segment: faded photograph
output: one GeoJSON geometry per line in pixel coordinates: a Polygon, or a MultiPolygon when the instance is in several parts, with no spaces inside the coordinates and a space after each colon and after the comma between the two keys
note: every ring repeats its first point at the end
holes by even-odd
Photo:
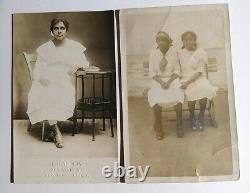
{"type": "MultiPolygon", "coordinates": [[[[229,19],[228,7],[224,4],[206,5],[184,6],[153,8],[120,10],[121,50],[121,59],[123,102],[123,122],[125,166],[150,166],[145,182],[177,182],[200,181],[235,180],[239,178],[238,154],[234,97],[230,46],[229,19]]],[[[126,178],[126,182],[137,183],[137,179],[126,178]]]]}
{"type": "Polygon", "coordinates": [[[12,102],[13,164],[12,173],[14,183],[69,183],[102,182],[118,182],[119,178],[104,178],[101,172],[103,166],[110,165],[118,161],[118,149],[116,123],[116,83],[115,54],[114,19],[113,11],[105,11],[101,12],[44,13],[18,13],[13,15],[13,31],[12,102]]]}

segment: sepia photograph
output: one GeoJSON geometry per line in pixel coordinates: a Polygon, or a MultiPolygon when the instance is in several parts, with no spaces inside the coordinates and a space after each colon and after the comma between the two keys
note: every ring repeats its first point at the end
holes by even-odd
{"type": "Polygon", "coordinates": [[[250,40],[249,13],[250,1],[224,0],[151,0],[104,1],[96,0],[63,0],[59,2],[52,0],[1,0],[0,5],[0,18],[1,22],[0,39],[2,48],[0,54],[1,125],[0,146],[0,192],[23,193],[54,193],[95,192],[110,193],[114,192],[147,193],[158,192],[185,193],[189,192],[196,193],[249,193],[250,134],[248,116],[250,109],[250,95],[249,84],[250,76],[249,50],[250,40]]]}
{"type": "Polygon", "coordinates": [[[12,58],[12,144],[12,182],[17,183],[92,183],[99,182],[104,183],[113,182],[119,182],[119,178],[106,178],[102,176],[102,166],[111,166],[118,161],[118,145],[116,121],[117,117],[116,104],[116,80],[114,11],[93,11],[91,12],[74,12],[22,13],[16,13],[12,15],[13,43],[12,58]]]}
{"type": "MultiPolygon", "coordinates": [[[[198,5],[129,9],[120,11],[120,36],[122,84],[124,151],[125,166],[140,166],[144,168],[149,167],[148,172],[144,182],[191,182],[233,180],[239,179],[238,148],[237,141],[236,120],[232,71],[230,43],[229,19],[228,6],[224,4],[216,4],[212,5],[198,5]]],[[[126,183],[139,183],[138,179],[126,177],[126,183]]]]}

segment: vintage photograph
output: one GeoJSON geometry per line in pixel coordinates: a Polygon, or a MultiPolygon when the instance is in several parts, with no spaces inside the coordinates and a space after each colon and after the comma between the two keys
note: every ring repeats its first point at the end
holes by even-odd
{"type": "MultiPolygon", "coordinates": [[[[124,151],[125,166],[134,166],[149,167],[145,182],[190,182],[228,180],[237,180],[239,176],[238,154],[235,109],[232,70],[230,44],[229,17],[228,8],[226,4],[210,5],[174,6],[154,8],[129,9],[120,11],[120,36],[122,83],[124,151]]],[[[126,177],[126,183],[138,183],[138,179],[126,177]]]]}
{"type": "Polygon", "coordinates": [[[116,121],[116,76],[115,53],[114,16],[113,11],[104,11],[96,12],[38,13],[17,13],[12,15],[13,28],[12,99],[12,146],[13,151],[12,158],[13,165],[12,170],[12,182],[17,183],[54,183],[119,182],[119,178],[106,178],[102,176],[102,166],[111,166],[118,161],[118,145],[116,121]]]}

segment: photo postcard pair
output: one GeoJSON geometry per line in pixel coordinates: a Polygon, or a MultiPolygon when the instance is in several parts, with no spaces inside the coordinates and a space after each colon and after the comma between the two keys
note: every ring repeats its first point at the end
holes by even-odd
{"type": "Polygon", "coordinates": [[[230,42],[229,13],[227,4],[213,4],[211,5],[193,5],[127,9],[106,11],[30,13],[13,13],[12,18],[13,45],[12,56],[12,163],[10,181],[17,184],[58,183],[124,183],[191,182],[239,180],[239,165],[234,94],[230,42]]]}

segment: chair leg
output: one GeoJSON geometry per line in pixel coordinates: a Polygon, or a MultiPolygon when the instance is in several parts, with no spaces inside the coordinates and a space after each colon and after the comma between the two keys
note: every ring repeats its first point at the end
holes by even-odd
{"type": "Polygon", "coordinates": [[[29,120],[27,131],[30,132],[32,131],[32,125],[30,121],[29,120]]]}
{"type": "Polygon", "coordinates": [[[72,131],[72,136],[73,136],[78,133],[77,124],[77,111],[75,107],[74,111],[73,118],[74,127],[72,131]]]}
{"type": "Polygon", "coordinates": [[[215,101],[211,100],[211,107],[209,113],[210,119],[210,123],[212,127],[217,128],[218,126],[218,124],[216,120],[215,107],[214,102],[215,101]]]}
{"type": "Polygon", "coordinates": [[[44,137],[45,129],[45,121],[43,121],[42,124],[42,141],[44,141],[44,137]]]}
{"type": "Polygon", "coordinates": [[[81,129],[83,129],[84,119],[84,110],[81,110],[82,115],[81,118],[81,129]]]}
{"type": "Polygon", "coordinates": [[[92,120],[92,141],[95,141],[95,114],[93,111],[92,117],[93,115],[92,120]]]}
{"type": "Polygon", "coordinates": [[[110,122],[111,130],[111,136],[114,137],[113,127],[112,116],[111,112],[109,111],[110,122]]]}
{"type": "Polygon", "coordinates": [[[105,113],[104,109],[102,113],[103,123],[103,131],[107,130],[106,129],[105,124],[105,113]]]}

